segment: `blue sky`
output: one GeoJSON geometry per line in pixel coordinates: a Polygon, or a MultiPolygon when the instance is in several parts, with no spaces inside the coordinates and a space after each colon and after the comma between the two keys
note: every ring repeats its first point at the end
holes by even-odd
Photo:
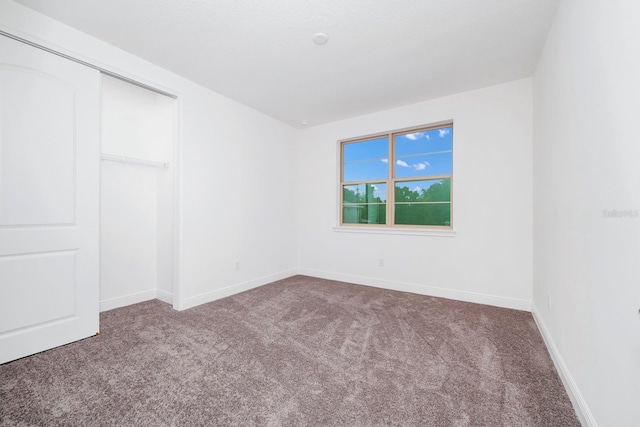
{"type": "MultiPolygon", "coordinates": [[[[395,154],[394,172],[396,178],[405,178],[434,175],[452,174],[452,130],[450,126],[437,129],[397,135],[394,142],[395,154]]],[[[388,148],[387,137],[345,144],[343,150],[344,174],[344,182],[367,180],[386,179],[388,171],[388,148]]],[[[413,182],[412,190],[428,188],[434,182],[430,180],[427,186],[425,180],[413,182]]],[[[376,195],[382,197],[381,190],[377,190],[376,195]]]]}

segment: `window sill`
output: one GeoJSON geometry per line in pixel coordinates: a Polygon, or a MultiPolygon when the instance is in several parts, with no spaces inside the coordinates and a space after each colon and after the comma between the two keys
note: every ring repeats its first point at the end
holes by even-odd
{"type": "Polygon", "coordinates": [[[337,232],[348,233],[378,234],[399,235],[433,236],[434,237],[456,237],[456,230],[419,229],[405,228],[393,228],[371,227],[357,227],[339,226],[333,227],[333,231],[337,232]]]}

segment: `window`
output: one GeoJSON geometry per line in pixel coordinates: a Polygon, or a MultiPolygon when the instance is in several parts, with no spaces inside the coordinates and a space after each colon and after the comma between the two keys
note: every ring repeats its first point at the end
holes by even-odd
{"type": "Polygon", "coordinates": [[[452,164],[452,139],[453,123],[392,132],[340,142],[341,158],[341,225],[364,225],[394,227],[421,227],[450,229],[452,221],[451,196],[452,164]]]}

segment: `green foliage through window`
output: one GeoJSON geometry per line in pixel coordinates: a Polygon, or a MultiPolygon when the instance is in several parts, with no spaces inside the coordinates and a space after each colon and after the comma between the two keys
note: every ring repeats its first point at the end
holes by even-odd
{"type": "Polygon", "coordinates": [[[343,222],[351,224],[386,224],[386,183],[369,183],[365,184],[343,185],[343,222]]]}

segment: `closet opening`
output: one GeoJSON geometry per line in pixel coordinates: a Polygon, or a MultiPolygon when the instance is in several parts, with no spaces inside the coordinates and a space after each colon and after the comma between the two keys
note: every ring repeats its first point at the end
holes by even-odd
{"type": "Polygon", "coordinates": [[[179,300],[177,250],[177,148],[177,101],[173,98],[103,74],[102,79],[101,107],[100,236],[100,310],[104,311],[156,298],[175,306],[179,300]]]}

